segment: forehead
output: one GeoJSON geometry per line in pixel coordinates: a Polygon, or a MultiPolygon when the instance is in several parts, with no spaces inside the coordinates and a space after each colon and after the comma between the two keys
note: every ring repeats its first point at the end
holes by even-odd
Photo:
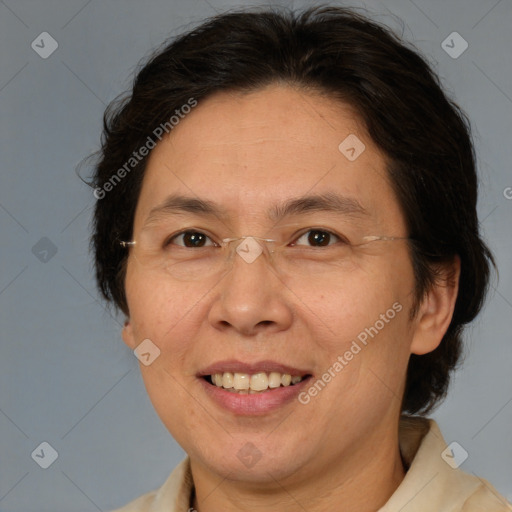
{"type": "Polygon", "coordinates": [[[397,203],[388,181],[385,158],[369,138],[362,123],[352,108],[323,95],[309,93],[289,87],[275,85],[250,93],[219,93],[204,100],[174,128],[170,135],[157,144],[149,157],[136,215],[136,223],[142,221],[156,205],[164,203],[169,195],[178,194],[210,200],[221,205],[227,214],[237,218],[263,218],[265,212],[289,199],[314,194],[338,193],[356,200],[380,222],[385,211],[395,223],[400,221],[397,203]]]}

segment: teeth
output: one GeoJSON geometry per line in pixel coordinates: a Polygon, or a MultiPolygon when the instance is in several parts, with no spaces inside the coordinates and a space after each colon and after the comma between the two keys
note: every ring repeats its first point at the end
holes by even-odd
{"type": "Polygon", "coordinates": [[[229,372],[225,372],[222,376],[222,386],[226,389],[228,389],[233,388],[234,384],[234,378],[233,374],[229,372]]]}
{"type": "Polygon", "coordinates": [[[250,378],[250,389],[256,391],[262,391],[267,389],[268,387],[268,378],[266,373],[261,372],[253,375],[250,378]]]}
{"type": "Polygon", "coordinates": [[[235,373],[234,376],[233,383],[233,387],[237,390],[248,390],[250,386],[250,378],[249,374],[239,373],[235,373]]]}
{"type": "Polygon", "coordinates": [[[274,389],[282,386],[285,387],[296,384],[302,381],[303,377],[299,376],[293,376],[289,374],[282,374],[278,372],[271,372],[268,374],[265,372],[260,372],[255,374],[223,372],[225,373],[217,373],[210,376],[213,384],[218,387],[221,387],[232,392],[242,394],[254,394],[266,391],[268,389],[274,389]]]}
{"type": "Polygon", "coordinates": [[[281,383],[281,374],[277,372],[271,372],[269,375],[268,380],[268,384],[269,388],[276,388],[280,387],[281,383]]]}
{"type": "Polygon", "coordinates": [[[287,374],[283,374],[281,377],[281,384],[284,386],[289,386],[291,382],[291,375],[287,374]]]}

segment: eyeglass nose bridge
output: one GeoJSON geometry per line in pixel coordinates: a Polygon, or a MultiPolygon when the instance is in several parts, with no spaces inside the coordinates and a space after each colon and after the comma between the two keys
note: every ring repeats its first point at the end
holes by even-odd
{"type": "Polygon", "coordinates": [[[221,241],[227,245],[239,241],[241,242],[237,245],[231,245],[229,253],[229,261],[232,262],[235,252],[248,264],[253,263],[266,250],[269,256],[269,261],[273,260],[272,256],[275,251],[275,245],[276,240],[272,239],[248,235],[234,238],[225,238],[221,241]]]}

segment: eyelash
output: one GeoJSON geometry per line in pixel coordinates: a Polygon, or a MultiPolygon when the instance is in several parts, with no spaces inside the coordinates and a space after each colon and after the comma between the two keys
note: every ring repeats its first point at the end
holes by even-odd
{"type": "MultiPolygon", "coordinates": [[[[297,245],[296,241],[309,233],[313,232],[317,232],[321,233],[326,234],[337,239],[338,243],[340,242],[345,244],[349,243],[347,239],[342,236],[335,233],[327,229],[321,228],[308,228],[308,229],[295,236],[293,240],[292,245],[297,245]]],[[[215,242],[207,235],[203,232],[198,230],[188,229],[172,235],[165,240],[163,246],[165,248],[172,244],[173,240],[181,236],[188,234],[198,234],[203,235],[211,241],[213,242],[214,246],[220,246],[215,242]]],[[[188,248],[183,244],[176,244],[182,247],[188,248]]],[[[312,247],[327,247],[325,246],[309,246],[312,247]]],[[[333,245],[331,242],[327,246],[333,245]]]]}

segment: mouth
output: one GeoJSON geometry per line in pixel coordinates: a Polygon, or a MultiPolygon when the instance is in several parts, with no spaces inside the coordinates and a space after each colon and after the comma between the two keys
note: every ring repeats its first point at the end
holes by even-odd
{"type": "Polygon", "coordinates": [[[311,375],[292,375],[288,373],[272,372],[258,372],[253,374],[237,372],[224,372],[222,373],[216,373],[209,375],[203,377],[208,383],[232,393],[243,394],[254,394],[265,393],[278,388],[283,387],[293,386],[298,384],[311,375]]]}
{"type": "Polygon", "coordinates": [[[301,391],[313,376],[311,372],[269,361],[264,361],[252,364],[243,363],[239,361],[232,360],[216,363],[201,371],[197,376],[203,385],[204,392],[218,405],[227,410],[238,415],[266,414],[279,409],[288,403],[293,403],[301,391]]]}

